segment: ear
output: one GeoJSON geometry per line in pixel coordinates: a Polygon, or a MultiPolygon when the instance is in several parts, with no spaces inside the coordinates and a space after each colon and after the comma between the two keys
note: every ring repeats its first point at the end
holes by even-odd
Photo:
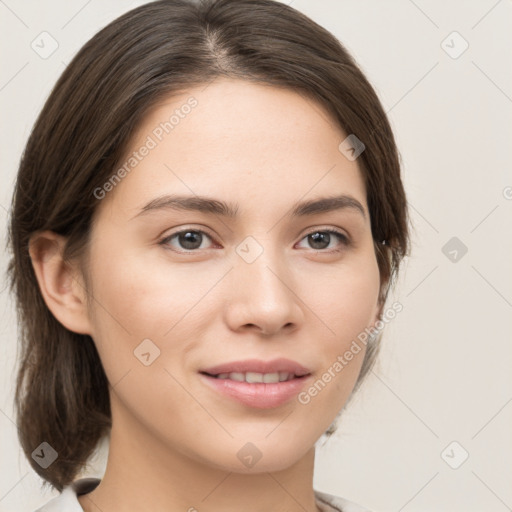
{"type": "Polygon", "coordinates": [[[380,302],[380,300],[377,305],[376,312],[375,316],[373,320],[373,326],[379,320],[380,320],[383,313],[384,307],[384,302],[380,302]]]}
{"type": "Polygon", "coordinates": [[[31,236],[29,243],[29,252],[42,296],[47,306],[58,321],[69,330],[81,334],[92,334],[87,305],[85,284],[77,266],[63,259],[63,252],[66,240],[65,238],[50,231],[44,231],[31,236]]]}
{"type": "Polygon", "coordinates": [[[380,320],[382,316],[384,311],[385,301],[381,299],[380,294],[379,292],[379,297],[375,305],[372,320],[371,327],[375,327],[376,322],[380,320]]]}

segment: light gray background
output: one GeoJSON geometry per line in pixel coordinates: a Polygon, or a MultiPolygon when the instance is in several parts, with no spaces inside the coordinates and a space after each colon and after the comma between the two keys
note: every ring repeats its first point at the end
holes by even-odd
{"type": "MultiPolygon", "coordinates": [[[[390,117],[401,152],[413,225],[413,250],[389,304],[398,299],[405,309],[386,327],[382,360],[346,413],[337,436],[317,452],[316,489],[350,498],[376,511],[512,511],[512,338],[512,258],[511,88],[512,4],[510,0],[453,1],[437,0],[358,1],[354,0],[293,0],[290,4],[333,32],[355,56],[376,89],[390,117]],[[453,263],[441,250],[455,236],[469,249],[453,263]],[[454,35],[442,43],[455,30],[470,46],[457,58],[451,58],[464,44],[454,35]],[[470,457],[457,469],[449,467],[457,463],[465,450],[470,457]],[[453,441],[460,444],[444,451],[453,441]]],[[[115,0],[66,1],[0,0],[1,67],[0,72],[1,154],[0,231],[3,239],[18,161],[32,125],[53,84],[77,50],[104,25],[131,8],[144,3],[115,0]],[[50,33],[60,46],[45,60],[30,47],[44,30],[50,33]]],[[[2,359],[0,363],[0,511],[31,511],[57,493],[41,493],[41,481],[23,457],[17,441],[12,402],[17,337],[13,303],[2,282],[0,299],[2,359]]],[[[4,250],[0,256],[2,272],[8,257],[4,250]]],[[[98,458],[98,472],[105,459],[98,458]]]]}

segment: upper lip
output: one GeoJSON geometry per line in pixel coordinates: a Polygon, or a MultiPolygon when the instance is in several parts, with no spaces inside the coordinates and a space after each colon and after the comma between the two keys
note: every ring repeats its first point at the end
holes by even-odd
{"type": "Polygon", "coordinates": [[[300,377],[310,373],[309,369],[292,360],[284,358],[280,358],[269,361],[255,359],[235,361],[221,364],[200,370],[201,373],[206,373],[212,375],[217,375],[223,373],[243,373],[250,372],[266,374],[266,373],[287,372],[300,377]]]}

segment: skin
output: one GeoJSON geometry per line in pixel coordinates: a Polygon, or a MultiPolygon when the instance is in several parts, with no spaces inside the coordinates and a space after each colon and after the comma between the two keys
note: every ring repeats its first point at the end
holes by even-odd
{"type": "Polygon", "coordinates": [[[292,91],[238,80],[218,79],[207,87],[198,87],[162,102],[146,116],[126,154],[140,148],[153,130],[193,94],[199,104],[97,205],[88,255],[89,296],[78,264],[63,264],[61,253],[65,239],[48,231],[35,236],[29,248],[44,299],[57,319],[70,330],[92,336],[109,380],[113,422],[106,472],[98,488],[78,499],[85,512],[198,510],[203,511],[316,511],[313,489],[314,444],[333,421],[351,394],[363,361],[364,349],[305,406],[296,399],[274,409],[255,409],[229,399],[206,387],[197,374],[199,369],[233,360],[289,358],[309,368],[315,382],[349,347],[358,334],[375,323],[382,309],[378,301],[380,278],[374,249],[364,183],[357,161],[349,161],[337,148],[346,135],[320,105],[292,91]],[[137,216],[144,205],[161,194],[203,195],[239,204],[237,219],[230,219],[208,213],[163,209],[137,216]],[[360,202],[367,216],[349,208],[303,217],[288,215],[295,202],[335,195],[348,194],[360,202]],[[190,249],[176,236],[164,246],[158,242],[181,229],[205,230],[199,249],[190,249]],[[235,250],[250,235],[263,247],[263,253],[249,265],[235,250]],[[143,339],[151,339],[161,354],[147,367],[133,354],[143,339]],[[242,465],[236,454],[248,441],[255,445],[263,456],[251,469],[242,465]],[[335,228],[351,240],[347,247],[334,235],[322,246],[312,243],[308,234],[335,228]]]}

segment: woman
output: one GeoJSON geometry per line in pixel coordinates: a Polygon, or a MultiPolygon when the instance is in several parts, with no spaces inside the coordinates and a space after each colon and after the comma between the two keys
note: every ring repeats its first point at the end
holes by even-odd
{"type": "Polygon", "coordinates": [[[10,239],[13,254],[9,271],[19,310],[22,346],[16,398],[20,442],[36,473],[62,493],[40,511],[209,510],[365,510],[349,500],[313,490],[315,441],[336,429],[336,419],[376,361],[387,294],[408,247],[407,209],[397,150],[390,126],[374,90],[341,44],[331,34],[297,11],[273,0],[205,1],[168,0],[150,3],[124,14],[93,37],[66,68],[40,114],[24,152],[14,193],[10,239]],[[77,478],[104,436],[111,438],[105,474],[101,480],[77,478]]]}

